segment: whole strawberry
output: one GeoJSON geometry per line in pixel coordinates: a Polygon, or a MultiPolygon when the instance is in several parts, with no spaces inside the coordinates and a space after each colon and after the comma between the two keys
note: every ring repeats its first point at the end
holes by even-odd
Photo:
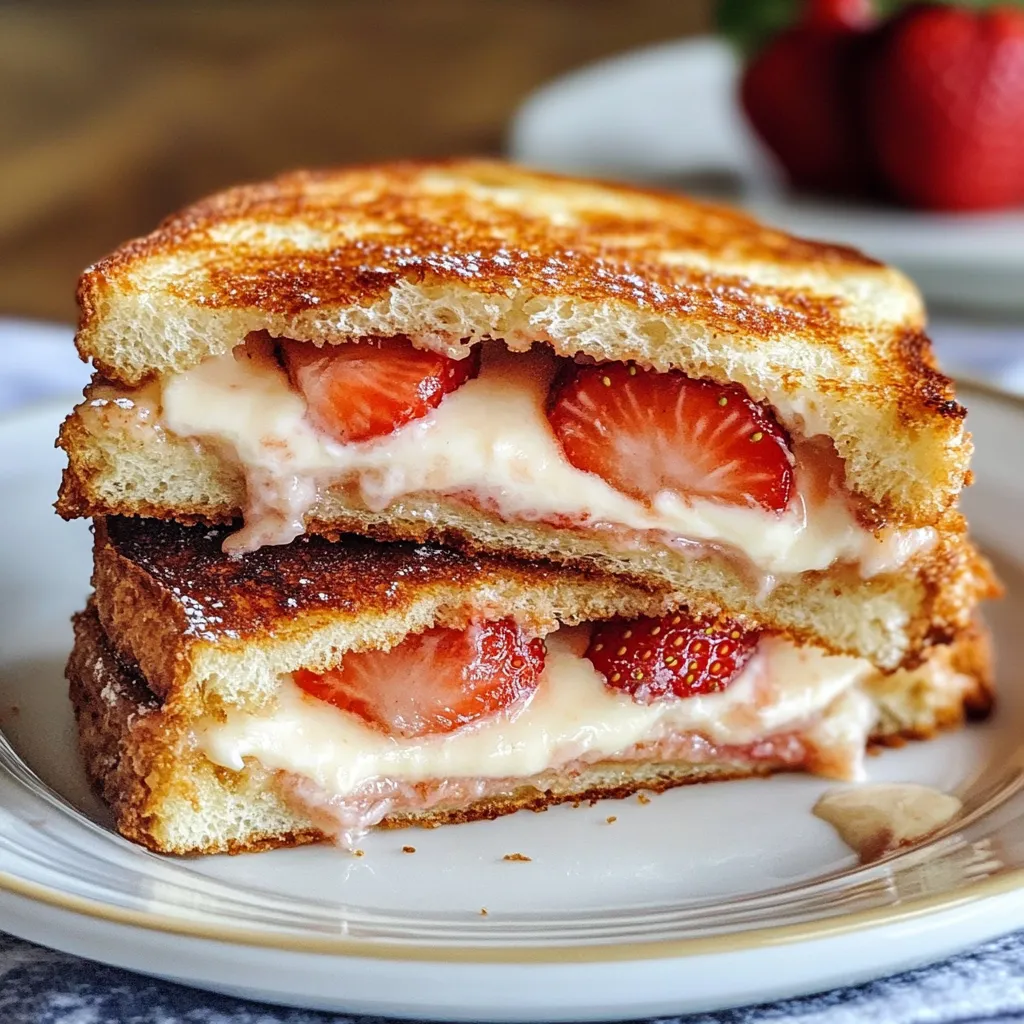
{"type": "Polygon", "coordinates": [[[740,98],[750,122],[766,145],[771,149],[796,187],[824,193],[861,193],[871,188],[872,176],[864,144],[857,90],[860,52],[872,20],[870,0],[808,0],[799,23],[776,36],[749,63],[741,81],[740,98]]]}
{"type": "Polygon", "coordinates": [[[979,12],[944,5],[926,4],[909,7],[879,30],[864,70],[863,83],[866,125],[875,160],[895,199],[921,207],[948,210],[973,210],[1010,206],[1024,201],[1024,11],[1002,6],[979,12]]]}

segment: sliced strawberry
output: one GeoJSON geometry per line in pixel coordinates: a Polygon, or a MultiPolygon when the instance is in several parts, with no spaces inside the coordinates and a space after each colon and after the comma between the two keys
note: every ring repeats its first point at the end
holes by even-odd
{"type": "Polygon", "coordinates": [[[569,462],[581,470],[595,473],[617,489],[647,504],[663,491],[739,505],[758,505],[779,512],[788,505],[794,475],[787,435],[767,408],[752,401],[740,387],[692,379],[678,371],[654,372],[624,362],[593,365],[571,365],[554,386],[549,400],[548,420],[569,462]]]}
{"type": "Polygon", "coordinates": [[[358,716],[389,734],[408,738],[437,733],[446,733],[526,701],[535,689],[546,658],[543,639],[528,639],[511,618],[472,626],[465,630],[438,628],[410,637],[389,651],[352,652],[346,655],[338,668],[321,674],[302,669],[294,674],[295,683],[308,694],[358,716]]]}
{"type": "Polygon", "coordinates": [[[389,434],[411,421],[422,417],[439,405],[444,397],[475,376],[479,368],[479,352],[476,348],[467,357],[457,360],[429,350],[417,349],[404,335],[386,338],[367,337],[351,342],[319,348],[310,343],[282,339],[281,350],[292,383],[305,396],[311,418],[324,431],[343,443],[363,441],[389,434]]]}
{"type": "Polygon", "coordinates": [[[711,624],[690,618],[684,611],[657,619],[613,620],[598,626],[593,633],[585,655],[603,676],[609,687],[629,693],[637,703],[646,704],[673,696],[683,698],[724,690],[740,672],[757,646],[759,633],[745,631],[724,619],[711,624]]]}
{"type": "Polygon", "coordinates": [[[797,467],[796,472],[800,493],[804,500],[812,506],[824,504],[827,500],[845,487],[845,466],[831,439],[822,435],[800,441],[797,452],[797,467]]]}

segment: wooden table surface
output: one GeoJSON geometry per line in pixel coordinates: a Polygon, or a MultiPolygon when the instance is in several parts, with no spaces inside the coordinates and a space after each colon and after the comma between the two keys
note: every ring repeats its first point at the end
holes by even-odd
{"type": "Polygon", "coordinates": [[[294,167],[395,157],[500,151],[507,117],[533,88],[562,71],[628,48],[703,30],[709,18],[706,0],[390,0],[280,4],[221,0],[213,4],[119,3],[0,5],[0,313],[72,320],[77,272],[124,239],[152,228],[163,215],[213,189],[294,167]]]}

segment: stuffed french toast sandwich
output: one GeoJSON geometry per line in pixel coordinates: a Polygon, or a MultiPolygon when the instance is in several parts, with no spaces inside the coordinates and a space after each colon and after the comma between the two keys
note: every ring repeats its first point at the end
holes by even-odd
{"type": "Polygon", "coordinates": [[[972,449],[952,383],[934,366],[918,292],[902,275],[849,249],[795,239],[737,213],[674,196],[530,172],[494,161],[460,160],[298,173],[228,191],[188,208],[87,270],[80,280],[78,349],[97,372],[57,441],[69,456],[57,511],[96,520],[94,596],[78,620],[69,673],[87,767],[129,837],[168,852],[243,850],[334,836],[349,844],[367,827],[460,822],[548,804],[794,768],[856,779],[867,744],[933,732],[991,704],[990,659],[976,607],[999,588],[957,508],[972,449]]]}

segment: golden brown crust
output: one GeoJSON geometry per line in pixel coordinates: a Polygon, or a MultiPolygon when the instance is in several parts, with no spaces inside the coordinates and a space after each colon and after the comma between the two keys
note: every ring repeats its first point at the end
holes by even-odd
{"type": "Polygon", "coordinates": [[[814,393],[824,407],[856,404],[828,430],[879,512],[909,522],[947,509],[961,488],[970,452],[952,382],[935,368],[919,297],[905,277],[848,248],[793,238],[737,212],[670,194],[535,173],[492,161],[454,160],[295,173],[217,194],[169,218],[150,235],[127,243],[82,274],[78,348],[106,377],[130,385],[231,350],[252,329],[321,343],[343,341],[352,333],[414,333],[425,344],[436,344],[447,323],[452,327],[446,346],[504,337],[515,344],[542,340],[563,355],[626,360],[723,380],[731,374],[759,400],[775,389],[792,396],[814,393]],[[877,449],[887,439],[894,456],[880,467],[877,449]],[[873,420],[876,445],[867,436],[864,419],[873,420]],[[410,314],[409,291],[416,291],[418,313],[410,314]]]}
{"type": "MultiPolygon", "coordinates": [[[[623,299],[704,323],[715,330],[765,338],[793,328],[824,344],[839,345],[846,331],[839,302],[798,289],[758,287],[741,274],[727,275],[663,265],[660,253],[684,251],[710,258],[861,270],[884,268],[852,248],[795,238],[729,208],[696,202],[674,194],[526,171],[493,162],[452,160],[288,173],[262,184],[237,187],[210,197],[168,218],[148,236],[129,241],[83,273],[78,286],[80,351],[85,359],[95,355],[88,343],[107,290],[128,284],[132,272],[144,261],[172,256],[196,268],[177,277],[172,290],[177,297],[212,308],[239,307],[289,314],[326,306],[371,304],[402,279],[471,282],[478,291],[504,294],[523,287],[538,295],[570,293],[592,301],[623,299]],[[211,245],[211,233],[241,222],[254,227],[296,222],[336,241],[357,235],[358,243],[316,249],[285,247],[271,253],[245,244],[211,245]],[[501,205],[473,192],[480,184],[571,196],[593,188],[596,201],[581,204],[571,222],[558,223],[526,204],[501,205]],[[457,187],[433,192],[428,179],[438,170],[454,177],[457,187]]],[[[119,381],[118,367],[99,365],[106,376],[119,381]]]]}
{"type": "MultiPolygon", "coordinates": [[[[288,827],[273,831],[247,831],[243,837],[223,837],[200,846],[184,846],[168,838],[163,820],[167,805],[179,801],[194,805],[203,799],[198,787],[212,779],[223,789],[244,788],[249,770],[239,773],[204,766],[191,774],[187,766],[199,759],[182,741],[189,728],[182,718],[160,706],[139,672],[116,654],[108,642],[92,604],[74,619],[76,641],[66,668],[84,765],[92,786],[112,810],[119,833],[159,853],[242,853],[321,841],[328,838],[316,827],[288,827]]],[[[491,819],[523,809],[541,811],[556,803],[628,796],[642,789],[659,792],[681,785],[714,779],[738,778],[769,774],[770,765],[692,765],[686,773],[671,765],[640,780],[622,780],[612,785],[583,785],[568,792],[540,791],[524,779],[524,785],[509,793],[477,800],[468,805],[422,812],[389,815],[377,827],[385,830],[414,826],[429,827],[491,819]]]]}
{"type": "Polygon", "coordinates": [[[976,618],[946,645],[933,648],[928,658],[917,670],[903,670],[890,675],[878,675],[868,688],[879,709],[879,719],[870,743],[874,747],[901,746],[909,740],[927,740],[966,721],[985,719],[992,711],[996,702],[992,637],[983,622],[976,618]]]}
{"type": "MultiPolygon", "coordinates": [[[[654,614],[650,607],[686,603],[698,614],[716,614],[724,607],[753,628],[763,628],[840,653],[863,656],[885,668],[914,664],[930,646],[947,641],[970,621],[978,601],[1000,593],[989,565],[968,542],[962,518],[951,512],[936,548],[899,572],[865,581],[847,566],[778,581],[771,595],[759,595],[746,572],[726,556],[708,554],[708,584],[700,585],[702,568],[680,554],[638,562],[597,538],[581,536],[566,544],[569,531],[538,524],[505,524],[495,515],[477,510],[459,509],[450,501],[436,501],[427,514],[369,513],[336,507],[330,521],[308,519],[308,532],[336,540],[348,531],[345,544],[362,551],[355,534],[368,535],[380,541],[446,545],[467,554],[465,559],[439,555],[435,565],[460,566],[458,578],[466,588],[472,573],[507,577],[507,585],[540,591],[557,583],[605,591],[608,605],[616,593],[630,600],[635,614],[654,614]],[[878,623],[869,645],[863,640],[870,603],[881,595],[902,616],[898,635],[885,635],[886,626],[878,623]],[[811,610],[834,594],[861,603],[866,621],[853,624],[849,610],[840,618],[811,610]],[[537,559],[557,561],[563,568],[553,569],[537,559]],[[852,629],[849,636],[840,635],[839,626],[852,629]],[[652,595],[645,610],[643,594],[652,595]]],[[[167,640],[161,649],[180,651],[179,635],[188,641],[182,610],[168,617],[165,599],[150,586],[150,620],[168,622],[167,640]]],[[[254,557],[232,562],[213,553],[232,566],[285,566],[302,544],[264,549],[254,557]]],[[[136,518],[133,529],[141,537],[152,529],[154,538],[176,536],[175,526],[136,518]]],[[[377,589],[387,591],[395,566],[390,555],[382,555],[382,569],[367,570],[377,589]]],[[[119,565],[109,576],[123,587],[135,575],[132,566],[119,565]]],[[[167,674],[146,663],[147,676],[162,690],[167,674]]],[[[249,608],[249,636],[265,632],[253,608],[249,608]]],[[[218,546],[224,530],[218,527],[203,544],[212,549],[218,546]]],[[[414,577],[406,569],[404,579],[432,581],[420,567],[414,577]]],[[[279,591],[294,600],[302,600],[282,579],[279,591]]],[[[195,527],[188,534],[192,544],[207,532],[195,527]]],[[[123,629],[105,622],[112,636],[119,638],[123,629]]],[[[407,543],[395,550],[407,558],[411,549],[407,543]]],[[[154,539],[153,552],[167,550],[154,539]]],[[[238,578],[230,569],[222,580],[238,578]]],[[[305,578],[317,580],[310,569],[305,578]]],[[[224,598],[230,610],[233,597],[224,598]]],[[[395,593],[409,594],[408,586],[395,593]]]]}
{"type": "MultiPolygon", "coordinates": [[[[969,544],[962,516],[954,509],[931,521],[940,543],[899,570],[865,580],[852,568],[836,565],[826,571],[777,578],[771,590],[739,553],[713,548],[698,558],[662,545],[623,545],[603,531],[584,531],[515,519],[506,521],[493,512],[475,508],[455,496],[407,495],[383,509],[370,512],[351,488],[322,486],[304,524],[309,532],[333,538],[346,531],[382,539],[445,544],[476,556],[548,561],[608,576],[608,587],[629,585],[676,595],[673,599],[701,613],[734,612],[751,626],[789,633],[795,638],[864,657],[887,669],[913,660],[920,652],[952,635],[968,621],[978,600],[999,593],[990,569],[969,544]]],[[[57,509],[65,516],[116,514],[225,524],[239,517],[246,498],[245,481],[237,465],[200,441],[178,438],[155,425],[155,416],[121,408],[97,391],[98,406],[87,401],[64,425],[60,440],[70,456],[57,509]]],[[[159,400],[147,394],[140,409],[159,400]]]]}
{"type": "MultiPolygon", "coordinates": [[[[187,772],[181,770],[190,757],[185,740],[188,729],[185,719],[160,703],[147,686],[139,671],[122,660],[107,642],[92,604],[74,619],[75,642],[66,671],[78,728],[79,744],[86,773],[94,789],[111,808],[120,834],[157,852],[191,852],[170,843],[161,825],[169,804],[177,802],[195,806],[201,798],[187,772]]],[[[318,841],[325,837],[315,827],[277,828],[265,831],[253,830],[211,846],[210,852],[246,852],[318,841]]]]}
{"type": "MultiPolygon", "coordinates": [[[[74,619],[76,640],[67,669],[85,768],[94,787],[111,808],[120,833],[158,852],[177,853],[251,852],[324,840],[326,835],[300,818],[292,818],[269,830],[266,826],[267,814],[256,826],[241,819],[256,801],[269,795],[258,783],[251,791],[253,767],[238,773],[215,768],[181,742],[188,731],[187,723],[155,698],[138,671],[118,657],[109,644],[92,605],[74,619]],[[177,836],[170,831],[175,808],[200,806],[240,790],[242,802],[235,809],[237,820],[225,822],[219,834],[177,836]]],[[[459,806],[387,816],[377,828],[431,827],[493,818],[526,809],[540,812],[557,803],[626,797],[644,789],[657,792],[697,782],[763,776],[794,767],[784,763],[740,764],[724,762],[699,765],[672,763],[647,765],[640,775],[613,763],[593,766],[593,775],[560,780],[560,786],[528,779],[512,791],[459,806]]],[[[880,721],[871,743],[893,746],[910,738],[923,739],[960,724],[966,714],[974,718],[991,707],[992,691],[987,633],[980,627],[971,627],[950,647],[933,654],[969,676],[961,680],[961,688],[942,686],[921,704],[920,721],[890,717],[880,721]]],[[[922,683],[908,680],[908,691],[922,683]]]]}
{"type": "Polygon", "coordinates": [[[458,626],[480,616],[496,618],[514,614],[527,625],[546,632],[559,621],[604,618],[617,614],[659,614],[668,607],[664,593],[621,584],[591,573],[496,557],[471,557],[430,545],[405,543],[383,544],[355,535],[333,543],[315,535],[232,558],[220,551],[227,529],[150,520],[114,517],[95,521],[93,584],[98,615],[121,656],[140,666],[153,692],[197,713],[203,696],[190,694],[186,685],[203,651],[244,652],[260,645],[281,646],[340,623],[350,623],[352,632],[371,637],[384,619],[421,629],[437,623],[458,626]],[[414,618],[426,611],[432,616],[425,624],[414,618]]]}
{"type": "Polygon", "coordinates": [[[525,591],[574,583],[584,588],[594,576],[583,572],[573,575],[548,564],[491,556],[473,557],[422,542],[383,544],[354,534],[332,542],[321,536],[302,537],[287,545],[265,547],[239,556],[226,555],[220,548],[230,530],[222,527],[184,526],[174,522],[115,517],[95,521],[96,549],[101,558],[117,558],[116,570],[137,574],[167,598],[175,598],[176,615],[185,633],[211,641],[243,641],[277,630],[303,614],[315,612],[369,616],[403,609],[423,590],[441,586],[461,589],[493,585],[500,577],[525,591]]]}
{"type": "MultiPolygon", "coordinates": [[[[900,665],[907,668],[918,664],[932,646],[950,643],[971,621],[979,602],[1001,596],[1003,591],[988,560],[969,541],[963,519],[954,514],[934,548],[894,575],[918,584],[920,592],[916,607],[907,609],[911,621],[906,625],[907,643],[900,665]]],[[[337,541],[345,531],[358,532],[386,542],[412,541],[441,544],[474,556],[509,556],[522,560],[537,558],[536,547],[484,544],[479,530],[439,527],[436,519],[392,519],[384,521],[355,512],[349,517],[327,523],[313,519],[306,525],[310,532],[337,541]]],[[[726,609],[752,626],[783,635],[799,643],[811,643],[835,653],[865,656],[830,636],[763,613],[766,600],[759,595],[760,614],[751,607],[740,612],[736,606],[726,609]]],[[[833,580],[838,588],[862,587],[865,595],[890,584],[885,575],[865,582],[849,566],[836,566],[829,570],[805,572],[800,578],[807,584],[833,580]]],[[[571,545],[553,545],[545,550],[545,557],[571,569],[587,571],[598,568],[608,573],[613,564],[577,554],[571,545]]],[[[614,574],[630,584],[651,588],[670,586],[666,580],[649,573],[631,572],[624,566],[614,574]]],[[[690,604],[700,614],[714,615],[720,610],[712,600],[690,604]]],[[[473,510],[473,519],[499,521],[497,516],[473,510]]],[[[898,667],[887,663],[884,668],[898,667]]]]}
{"type": "MultiPolygon", "coordinates": [[[[974,685],[966,690],[963,697],[961,718],[972,720],[983,720],[992,713],[996,702],[996,694],[994,670],[995,655],[991,633],[976,619],[957,641],[950,645],[950,664],[955,671],[974,681],[974,685]]],[[[942,725],[956,725],[960,719],[950,720],[944,715],[942,725]]]]}

